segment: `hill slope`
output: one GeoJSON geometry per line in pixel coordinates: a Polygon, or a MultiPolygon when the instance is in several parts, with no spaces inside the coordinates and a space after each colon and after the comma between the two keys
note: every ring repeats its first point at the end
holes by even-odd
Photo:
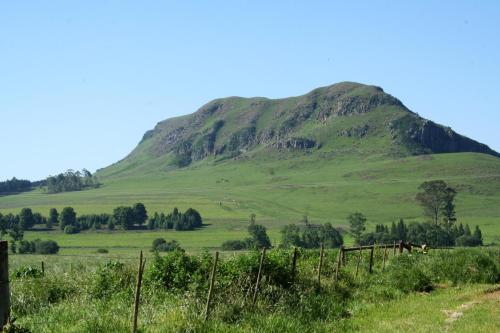
{"type": "Polygon", "coordinates": [[[403,156],[434,153],[469,152],[479,152],[496,156],[500,155],[485,145],[460,135],[450,129],[424,119],[407,109],[401,102],[378,87],[346,82],[316,89],[303,96],[280,99],[230,97],[211,101],[192,114],[162,121],[152,130],[147,132],[135,150],[122,161],[100,172],[104,176],[118,176],[122,173],[133,174],[137,168],[141,172],[168,170],[177,167],[183,167],[210,157],[220,160],[253,156],[257,153],[274,155],[278,152],[302,152],[314,150],[338,154],[360,154],[365,155],[382,154],[386,156],[403,156]],[[148,170],[149,164],[153,170],[148,170]]]}

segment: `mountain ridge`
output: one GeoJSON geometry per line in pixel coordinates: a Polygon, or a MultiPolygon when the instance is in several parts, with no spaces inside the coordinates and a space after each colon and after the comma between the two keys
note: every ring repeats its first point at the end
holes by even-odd
{"type": "Polygon", "coordinates": [[[234,96],[215,99],[203,105],[194,113],[161,121],[151,130],[147,131],[138,145],[127,157],[103,170],[114,169],[125,163],[127,169],[150,159],[162,159],[166,170],[175,167],[184,167],[206,158],[225,159],[256,153],[272,154],[276,151],[312,151],[317,150],[347,153],[378,154],[396,156],[405,156],[435,153],[478,152],[500,157],[499,153],[491,149],[486,145],[457,133],[450,128],[423,118],[409,109],[397,98],[387,93],[380,87],[351,82],[342,82],[333,85],[317,88],[303,95],[285,98],[272,99],[264,97],[253,97],[247,98],[234,96]]]}

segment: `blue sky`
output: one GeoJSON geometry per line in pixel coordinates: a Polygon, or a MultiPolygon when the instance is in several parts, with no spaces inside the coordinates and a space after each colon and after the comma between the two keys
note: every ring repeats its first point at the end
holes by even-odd
{"type": "Polygon", "coordinates": [[[136,1],[4,1],[0,2],[0,180],[12,177],[38,179],[72,168],[94,170],[119,160],[134,148],[144,132],[163,119],[192,112],[211,99],[233,95],[246,96],[284,97],[303,94],[314,88],[342,81],[354,81],[377,85],[398,98],[413,111],[484,143],[500,152],[499,110],[500,74],[500,2],[495,1],[136,1]]]}

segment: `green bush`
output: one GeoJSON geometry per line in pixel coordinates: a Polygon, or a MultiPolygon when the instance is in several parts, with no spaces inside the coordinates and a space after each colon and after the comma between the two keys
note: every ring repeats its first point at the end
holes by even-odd
{"type": "Polygon", "coordinates": [[[41,240],[36,240],[34,241],[35,247],[35,253],[40,254],[54,254],[58,253],[59,249],[57,242],[50,240],[43,241],[41,240]]]}
{"type": "Polygon", "coordinates": [[[18,268],[12,273],[12,277],[17,279],[24,278],[38,278],[43,276],[43,272],[39,268],[30,266],[22,266],[18,268]]]}
{"type": "Polygon", "coordinates": [[[223,241],[221,248],[226,251],[238,250],[242,250],[247,249],[247,242],[240,240],[229,240],[224,242],[223,241]]]}
{"type": "Polygon", "coordinates": [[[128,266],[118,261],[110,261],[97,269],[91,288],[91,295],[96,298],[108,298],[117,294],[124,293],[131,296],[135,279],[135,274],[128,266]]]}
{"type": "Polygon", "coordinates": [[[65,225],[64,232],[66,234],[75,234],[80,232],[80,229],[78,227],[71,225],[67,225],[66,227],[65,225]]]}
{"type": "Polygon", "coordinates": [[[395,257],[391,260],[390,264],[384,274],[384,279],[386,283],[393,286],[397,289],[403,292],[422,291],[432,291],[433,287],[431,278],[425,273],[420,263],[422,255],[414,254],[409,255],[403,255],[395,257]]]}
{"type": "Polygon", "coordinates": [[[109,253],[109,250],[104,248],[99,248],[95,251],[98,253],[103,254],[109,253]]]}
{"type": "Polygon", "coordinates": [[[167,242],[164,238],[158,238],[153,241],[152,246],[152,251],[166,252],[170,252],[176,250],[181,250],[181,248],[179,244],[176,240],[172,240],[167,242]]]}
{"type": "Polygon", "coordinates": [[[478,250],[466,249],[458,249],[450,252],[446,251],[438,251],[430,257],[426,264],[429,271],[434,281],[445,282],[452,282],[453,284],[466,283],[496,283],[500,281],[500,269],[495,259],[485,253],[478,250]]]}

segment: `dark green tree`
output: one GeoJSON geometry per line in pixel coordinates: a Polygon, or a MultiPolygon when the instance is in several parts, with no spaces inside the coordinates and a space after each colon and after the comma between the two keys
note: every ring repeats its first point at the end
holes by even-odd
{"type": "Polygon", "coordinates": [[[144,224],[145,222],[148,218],[147,212],[145,207],[144,204],[140,203],[137,203],[133,205],[132,210],[133,208],[135,222],[140,225],[144,224]]]}
{"type": "Polygon", "coordinates": [[[23,208],[20,213],[19,215],[20,221],[20,226],[23,230],[27,230],[31,228],[32,228],[35,223],[35,220],[31,209],[29,208],[23,208]]]}
{"type": "Polygon", "coordinates": [[[479,227],[479,226],[476,225],[476,227],[474,231],[473,236],[477,241],[478,245],[482,246],[483,244],[483,240],[482,233],[479,227]]]}
{"type": "Polygon", "coordinates": [[[76,213],[72,207],[64,207],[60,215],[60,221],[59,225],[61,230],[64,230],[66,226],[76,226],[77,221],[76,214],[76,213]]]}
{"type": "Polygon", "coordinates": [[[300,228],[294,224],[290,224],[283,227],[281,231],[282,235],[282,245],[286,247],[292,246],[296,246],[298,247],[302,246],[302,244],[300,232],[300,228]]]}
{"type": "Polygon", "coordinates": [[[51,228],[56,224],[58,223],[59,215],[59,214],[56,208],[51,208],[49,212],[49,217],[47,221],[47,228],[51,228]]]}
{"type": "MultiPolygon", "coordinates": [[[[448,216],[445,218],[454,218],[454,208],[453,201],[456,194],[455,190],[450,187],[442,180],[435,180],[422,183],[419,187],[420,192],[416,195],[416,199],[423,208],[425,216],[429,217],[434,224],[438,225],[440,217],[444,217],[445,210],[448,216]]],[[[452,221],[447,220],[447,224],[452,221]]]]}
{"type": "Polygon", "coordinates": [[[363,231],[365,231],[366,227],[365,227],[367,219],[366,218],[362,213],[357,212],[349,215],[347,219],[350,226],[350,231],[354,238],[356,243],[359,244],[363,231]]]}
{"type": "Polygon", "coordinates": [[[119,206],[114,209],[113,215],[113,219],[116,224],[122,226],[122,228],[126,230],[131,228],[133,226],[134,222],[135,215],[133,210],[132,207],[126,206],[119,206]]]}
{"type": "Polygon", "coordinates": [[[263,248],[271,248],[271,243],[269,237],[268,237],[266,228],[262,225],[256,223],[255,214],[250,215],[250,220],[248,228],[249,233],[254,247],[258,249],[263,248]]]}

